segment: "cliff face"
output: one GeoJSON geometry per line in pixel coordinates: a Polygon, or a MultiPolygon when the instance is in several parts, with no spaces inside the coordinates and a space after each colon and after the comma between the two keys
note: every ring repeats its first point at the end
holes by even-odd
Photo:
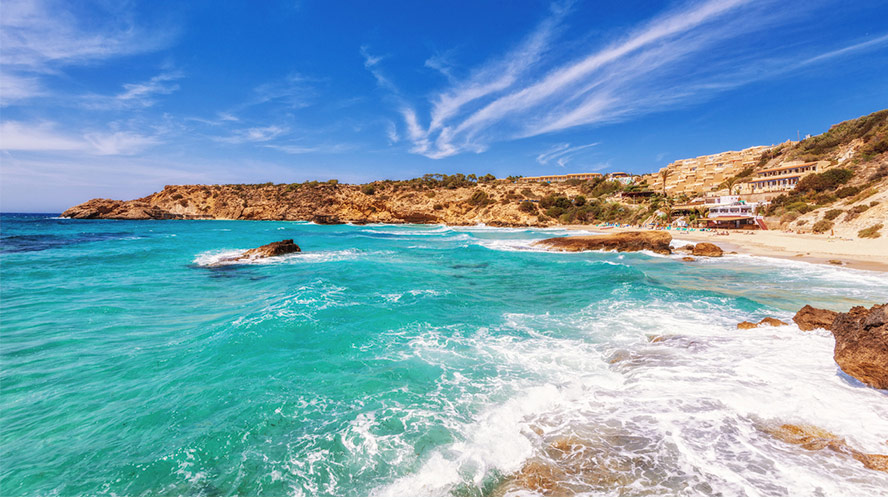
{"type": "Polygon", "coordinates": [[[167,186],[161,191],[140,199],[128,201],[94,199],[65,211],[61,216],[85,219],[97,218],[112,219],[230,219],[253,220],[312,220],[322,223],[352,222],[361,223],[443,223],[453,225],[471,225],[478,224],[520,226],[530,225],[543,226],[554,224],[555,220],[540,216],[535,204],[532,212],[520,209],[522,200],[537,200],[555,193],[571,196],[580,195],[578,187],[561,184],[550,186],[535,183],[498,180],[454,189],[419,186],[396,182],[379,182],[363,186],[337,184],[267,185],[189,185],[167,186]]]}

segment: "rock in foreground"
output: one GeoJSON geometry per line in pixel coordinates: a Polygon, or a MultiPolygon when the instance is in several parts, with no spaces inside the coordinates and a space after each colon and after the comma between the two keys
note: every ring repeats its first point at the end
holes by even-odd
{"type": "Polygon", "coordinates": [[[830,327],[836,341],[834,352],[834,359],[845,373],[868,385],[878,389],[888,389],[888,303],[867,309],[859,306],[853,308],[847,313],[839,313],[830,327]]]}
{"type": "Polygon", "coordinates": [[[691,252],[695,256],[720,257],[723,255],[723,250],[715,244],[705,242],[701,242],[696,244],[691,252]]]}
{"type": "Polygon", "coordinates": [[[802,331],[809,331],[820,328],[829,330],[838,313],[828,310],[815,308],[809,305],[805,305],[802,309],[799,310],[793,318],[793,320],[802,331]]]}
{"type": "Polygon", "coordinates": [[[561,237],[542,240],[533,244],[554,250],[574,252],[592,250],[614,250],[622,252],[629,252],[647,250],[666,255],[671,254],[670,244],[672,237],[667,231],[632,231],[613,234],[561,237]]]}

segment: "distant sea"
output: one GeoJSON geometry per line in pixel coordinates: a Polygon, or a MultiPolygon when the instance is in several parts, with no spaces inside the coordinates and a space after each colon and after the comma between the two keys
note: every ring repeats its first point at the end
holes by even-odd
{"type": "Polygon", "coordinates": [[[888,475],[828,449],[810,450],[776,440],[761,429],[785,423],[818,426],[864,452],[888,454],[888,392],[867,388],[839,371],[832,359],[833,337],[824,331],[802,332],[794,326],[737,331],[736,323],[771,316],[787,321],[805,304],[841,310],[888,300],[888,274],[738,255],[682,263],[680,256],[598,252],[571,254],[536,251],[530,242],[575,231],[410,225],[324,226],[301,222],[205,221],[88,221],[59,219],[55,215],[3,214],[0,231],[0,495],[484,495],[527,492],[529,471],[563,493],[642,495],[888,495],[888,475]],[[211,267],[226,254],[292,237],[304,252],[243,265],[211,267]]]}

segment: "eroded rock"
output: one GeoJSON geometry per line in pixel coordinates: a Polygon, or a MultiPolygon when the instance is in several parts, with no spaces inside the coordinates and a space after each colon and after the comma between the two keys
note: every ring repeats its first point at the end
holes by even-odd
{"type": "Polygon", "coordinates": [[[888,389],[888,303],[867,309],[863,307],[854,307],[847,313],[838,313],[830,328],[836,340],[834,352],[834,359],[845,373],[868,385],[878,389],[888,389]]]}
{"type": "Polygon", "coordinates": [[[723,255],[723,251],[721,248],[714,244],[706,242],[700,242],[695,245],[692,252],[693,256],[721,257],[723,255]]]}
{"type": "Polygon", "coordinates": [[[746,321],[739,323],[737,326],[738,329],[749,329],[756,328],[762,326],[770,326],[774,327],[787,325],[787,323],[772,317],[766,317],[757,323],[753,323],[746,321]]]}
{"type": "Polygon", "coordinates": [[[630,231],[619,233],[599,235],[562,237],[546,239],[533,244],[536,246],[540,246],[555,250],[573,252],[592,250],[614,250],[622,252],[628,252],[646,250],[652,251],[656,253],[670,255],[671,251],[669,244],[672,238],[667,231],[630,231]]]}
{"type": "Polygon", "coordinates": [[[793,320],[802,331],[810,331],[818,328],[829,329],[836,317],[837,313],[829,310],[815,308],[809,305],[805,305],[802,309],[799,310],[793,318],[793,320]]]}

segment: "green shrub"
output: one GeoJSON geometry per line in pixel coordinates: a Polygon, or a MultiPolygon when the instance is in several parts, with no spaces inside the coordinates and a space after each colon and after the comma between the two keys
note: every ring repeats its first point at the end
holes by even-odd
{"type": "Polygon", "coordinates": [[[441,204],[436,204],[433,206],[433,210],[438,211],[443,210],[444,206],[441,204]]]}
{"type": "Polygon", "coordinates": [[[846,221],[851,221],[870,208],[870,206],[861,204],[862,205],[857,205],[848,210],[844,220],[846,221]]]}
{"type": "Polygon", "coordinates": [[[849,169],[839,168],[833,168],[824,172],[815,174],[810,174],[800,179],[794,191],[801,192],[806,192],[811,191],[820,192],[834,189],[850,180],[853,176],[853,171],[849,169]]]}
{"type": "Polygon", "coordinates": [[[823,233],[833,228],[833,221],[824,219],[817,222],[812,226],[812,231],[815,233],[823,233]]]}
{"type": "Polygon", "coordinates": [[[361,192],[366,195],[370,196],[374,195],[376,190],[374,186],[372,184],[368,184],[361,187],[361,192]]]}
{"type": "Polygon", "coordinates": [[[785,213],[781,218],[779,222],[783,224],[791,222],[799,218],[801,214],[800,213],[795,211],[785,213]]]}
{"type": "Polygon", "coordinates": [[[533,202],[526,200],[520,203],[518,209],[522,212],[530,214],[534,214],[538,212],[533,202]]]}
{"type": "Polygon", "coordinates": [[[578,207],[584,206],[586,202],[586,198],[582,195],[578,195],[574,200],[574,205],[578,207]]]}
{"type": "Polygon", "coordinates": [[[835,192],[836,197],[841,198],[845,198],[856,195],[861,191],[861,187],[857,186],[847,186],[839,189],[835,192]]]}
{"type": "Polygon", "coordinates": [[[795,211],[804,214],[812,210],[812,208],[806,203],[802,201],[797,201],[786,205],[786,211],[795,211]]]}
{"type": "Polygon", "coordinates": [[[883,224],[879,223],[859,231],[858,233],[858,237],[863,238],[878,238],[882,235],[878,231],[883,228],[883,224]]]}
{"type": "Polygon", "coordinates": [[[528,188],[524,188],[521,190],[521,194],[528,197],[533,197],[534,195],[533,191],[530,189],[528,188]]]}
{"type": "Polygon", "coordinates": [[[470,205],[477,206],[482,206],[486,205],[491,202],[487,193],[481,190],[476,190],[469,199],[468,202],[470,205]]]}
{"type": "Polygon", "coordinates": [[[829,220],[831,221],[836,219],[839,215],[841,215],[844,211],[840,209],[832,209],[827,211],[824,215],[824,219],[829,220]]]}

